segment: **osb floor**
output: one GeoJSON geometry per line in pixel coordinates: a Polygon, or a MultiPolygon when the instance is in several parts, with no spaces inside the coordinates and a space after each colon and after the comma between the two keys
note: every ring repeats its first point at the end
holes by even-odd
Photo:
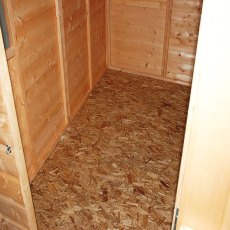
{"type": "Polygon", "coordinates": [[[149,229],[153,230],[164,229],[170,229],[174,204],[184,132],[190,91],[188,87],[181,86],[147,78],[135,76],[113,71],[108,71],[96,87],[75,119],[65,133],[50,157],[32,183],[32,192],[38,224],[40,230],[55,229],[71,230],[76,229],[149,229]]]}

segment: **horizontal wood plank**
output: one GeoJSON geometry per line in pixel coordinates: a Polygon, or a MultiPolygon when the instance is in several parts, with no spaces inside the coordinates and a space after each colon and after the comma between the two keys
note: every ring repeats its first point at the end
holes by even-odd
{"type": "Polygon", "coordinates": [[[2,171],[0,171],[0,185],[1,183],[0,189],[0,193],[4,195],[9,197],[17,202],[22,203],[23,203],[23,201],[20,187],[20,183],[19,179],[14,176],[8,174],[2,171]]]}
{"type": "Polygon", "coordinates": [[[202,6],[202,0],[189,0],[185,1],[179,0],[174,0],[173,3],[172,10],[171,25],[169,47],[168,53],[167,74],[167,78],[189,83],[191,83],[193,74],[197,43],[200,21],[202,6]]]}
{"type": "Polygon", "coordinates": [[[70,113],[71,120],[76,114],[78,110],[78,105],[81,104],[90,89],[90,83],[89,72],[88,59],[87,32],[87,16],[86,1],[63,0],[62,4],[63,8],[63,16],[64,32],[65,40],[66,60],[68,82],[69,82],[68,86],[70,113]]]}
{"type": "Polygon", "coordinates": [[[166,13],[167,1],[163,0],[143,1],[134,0],[136,1],[122,0],[116,1],[110,0],[110,17],[109,19],[110,23],[109,27],[110,39],[110,53],[111,65],[119,68],[123,68],[132,71],[160,76],[162,71],[163,52],[165,31],[166,13]]]}

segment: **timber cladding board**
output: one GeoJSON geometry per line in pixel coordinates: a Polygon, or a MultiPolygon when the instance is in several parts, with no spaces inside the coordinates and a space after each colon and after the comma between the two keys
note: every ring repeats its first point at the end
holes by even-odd
{"type": "Polygon", "coordinates": [[[161,76],[162,69],[163,53],[164,46],[165,26],[166,21],[167,1],[165,0],[147,0],[143,1],[137,0],[133,1],[127,0],[110,0],[110,19],[109,17],[110,24],[110,61],[112,66],[124,68],[129,70],[161,76]]]}
{"type": "Polygon", "coordinates": [[[8,173],[13,176],[17,176],[17,172],[15,163],[14,156],[6,154],[6,145],[8,145],[12,147],[13,145],[11,137],[9,130],[8,123],[7,114],[5,108],[5,104],[2,97],[1,92],[0,94],[0,172],[3,171],[8,173]]]}
{"type": "Polygon", "coordinates": [[[90,82],[88,61],[89,55],[88,56],[87,33],[87,16],[86,1],[76,0],[62,0],[63,11],[64,29],[66,57],[67,66],[68,86],[70,109],[70,117],[73,118],[76,114],[79,108],[79,103],[81,105],[90,89],[90,82]]]}
{"type": "Polygon", "coordinates": [[[174,79],[175,81],[179,81],[191,83],[193,74],[196,52],[196,51],[201,13],[203,2],[202,0],[173,0],[172,11],[171,24],[169,46],[168,55],[167,74],[166,78],[174,79]]]}
{"type": "Polygon", "coordinates": [[[3,101],[1,95],[0,96],[0,123],[1,121],[0,130],[0,145],[4,145],[8,144],[9,145],[11,144],[11,140],[9,131],[7,123],[7,116],[5,110],[3,101]]]}
{"type": "MultiPolygon", "coordinates": [[[[69,116],[71,120],[74,117],[92,88],[92,80],[94,85],[106,70],[106,31],[105,8],[105,0],[95,1],[83,0],[37,0],[33,1],[23,0],[21,1],[13,0],[8,3],[10,23],[12,31],[12,40],[15,50],[15,56],[8,61],[8,65],[11,77],[19,123],[28,172],[30,180],[32,180],[41,166],[44,162],[66,126],[69,116]]],[[[1,120],[5,116],[1,114],[1,120]]]]}
{"type": "Polygon", "coordinates": [[[108,28],[109,39],[108,46],[109,52],[108,56],[110,68],[119,69],[130,72],[134,72],[151,76],[160,77],[166,80],[172,81],[183,84],[191,84],[194,66],[198,35],[203,0],[172,0],[168,1],[160,0],[146,0],[142,1],[138,0],[110,0],[108,9],[109,13],[108,28]]]}
{"type": "MultiPolygon", "coordinates": [[[[62,82],[60,70],[60,66],[56,16],[55,2],[52,0],[36,0],[32,1],[20,0],[22,1],[12,0],[12,12],[14,19],[16,41],[16,47],[18,47],[18,57],[21,73],[18,77],[21,81],[22,87],[24,91],[25,103],[24,108],[28,113],[27,120],[22,121],[28,123],[32,149],[29,151],[25,147],[25,155],[30,178],[33,178],[40,166],[46,158],[50,150],[50,147],[54,145],[65,126],[64,100],[62,90],[62,82]]],[[[22,139],[25,140],[24,135],[23,129],[21,129],[22,139]]]]}
{"type": "Polygon", "coordinates": [[[2,219],[0,219],[2,227],[3,230],[6,230],[4,229],[9,230],[29,230],[29,228],[23,225],[16,223],[15,222],[8,219],[9,218],[5,218],[1,220],[2,219]]]}
{"type": "Polygon", "coordinates": [[[90,0],[89,2],[90,18],[90,29],[91,55],[92,53],[91,60],[92,76],[92,80],[93,86],[105,72],[107,68],[106,59],[106,17],[105,4],[105,0],[90,0]]]}
{"type": "Polygon", "coordinates": [[[0,189],[0,193],[11,198],[20,203],[23,203],[21,192],[19,179],[16,177],[12,176],[7,173],[0,171],[0,182],[1,186],[0,189]]]}
{"type": "MultiPolygon", "coordinates": [[[[9,173],[9,175],[15,176],[19,175],[17,173],[14,157],[15,156],[9,155],[11,154],[6,154],[6,146],[4,145],[0,145],[0,170],[4,171],[8,173],[9,173]]],[[[1,134],[1,129],[0,132],[1,134]]]]}
{"type": "MultiPolygon", "coordinates": [[[[6,102],[3,96],[3,86],[0,82],[0,229],[28,229],[27,217],[26,213],[20,185],[20,180],[19,178],[14,155],[14,146],[10,130],[8,114],[6,108],[6,102]],[[12,148],[12,154],[6,154],[6,145],[10,145],[12,148]]],[[[2,75],[0,76],[4,78],[6,76],[2,75]]]]}
{"type": "Polygon", "coordinates": [[[16,203],[11,199],[3,195],[0,195],[0,213],[4,215],[5,216],[10,217],[11,219],[16,221],[20,223],[20,222],[25,225],[27,225],[27,219],[25,210],[23,205],[18,203],[16,203]]]}

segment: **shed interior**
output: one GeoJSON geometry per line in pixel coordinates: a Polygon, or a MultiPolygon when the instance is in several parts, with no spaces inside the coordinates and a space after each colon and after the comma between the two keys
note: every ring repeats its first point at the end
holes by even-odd
{"type": "MultiPolygon", "coordinates": [[[[31,187],[39,229],[94,229],[169,229],[171,225],[185,128],[190,89],[193,74],[202,5],[202,0],[25,0],[2,0],[8,33],[10,47],[6,49],[7,60],[27,171],[31,187]]],[[[15,213],[4,214],[8,217],[6,222],[28,229],[26,218],[15,219],[15,213]]],[[[8,173],[11,180],[16,181],[17,173],[0,165],[1,173],[8,173]]],[[[10,143],[4,135],[0,140],[3,144],[10,143]]],[[[17,207],[21,205],[19,200],[14,198],[14,193],[12,197],[17,207]]],[[[11,160],[4,155],[3,165],[11,160]]],[[[5,191],[0,191],[0,203],[2,195],[6,196],[5,191]]],[[[0,103],[1,115],[3,110],[0,103]]]]}

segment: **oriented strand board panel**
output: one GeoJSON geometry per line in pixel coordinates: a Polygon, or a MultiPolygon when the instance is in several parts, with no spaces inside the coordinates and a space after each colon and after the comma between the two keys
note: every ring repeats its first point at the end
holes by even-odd
{"type": "Polygon", "coordinates": [[[173,0],[172,12],[171,25],[169,46],[168,57],[167,74],[167,78],[169,78],[179,82],[191,83],[193,74],[196,51],[198,36],[202,6],[202,0],[173,0]]]}
{"type": "Polygon", "coordinates": [[[163,53],[165,30],[167,4],[167,0],[133,0],[135,1],[127,0],[110,0],[110,17],[109,19],[110,23],[109,28],[110,32],[110,62],[111,66],[118,67],[127,70],[161,76],[162,70],[163,53]]]}
{"type": "Polygon", "coordinates": [[[15,44],[17,50],[16,54],[19,66],[19,73],[16,64],[9,69],[14,69],[11,73],[13,80],[15,95],[21,95],[19,100],[24,100],[23,103],[17,100],[17,110],[19,117],[23,117],[22,113],[26,114],[26,118],[20,121],[20,125],[25,154],[28,169],[31,180],[41,165],[45,160],[51,148],[56,142],[65,125],[64,103],[62,89],[58,43],[56,15],[55,2],[52,0],[35,0],[31,1],[25,0],[12,0],[12,14],[14,22],[16,39],[15,44]],[[19,110],[20,104],[23,104],[23,108],[19,110]],[[20,87],[21,92],[18,91],[20,87]]]}
{"type": "Polygon", "coordinates": [[[106,61],[106,21],[105,0],[90,0],[89,4],[90,12],[90,29],[91,53],[92,83],[95,84],[99,78],[103,75],[106,70],[107,66],[106,61]]]}
{"type": "Polygon", "coordinates": [[[116,230],[170,230],[176,191],[184,132],[186,122],[187,110],[190,88],[183,86],[120,72],[109,70],[99,82],[76,117],[70,125],[55,149],[32,183],[32,192],[39,229],[70,230],[116,230]]]}
{"type": "Polygon", "coordinates": [[[90,89],[90,81],[89,74],[88,57],[87,34],[87,16],[86,1],[78,0],[63,0],[62,4],[63,8],[64,31],[65,37],[65,41],[66,59],[67,67],[68,87],[67,85],[69,95],[70,117],[73,118],[78,110],[80,105],[82,104],[86,96],[90,89]]]}

